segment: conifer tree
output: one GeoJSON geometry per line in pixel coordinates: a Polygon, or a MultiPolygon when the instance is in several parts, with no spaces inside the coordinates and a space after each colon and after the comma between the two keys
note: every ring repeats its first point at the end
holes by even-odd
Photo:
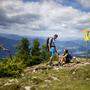
{"type": "Polygon", "coordinates": [[[17,55],[19,59],[23,60],[23,63],[27,63],[30,59],[30,52],[29,45],[30,47],[29,40],[26,38],[22,38],[20,42],[18,43],[17,48],[17,54],[15,55],[17,55]]]}

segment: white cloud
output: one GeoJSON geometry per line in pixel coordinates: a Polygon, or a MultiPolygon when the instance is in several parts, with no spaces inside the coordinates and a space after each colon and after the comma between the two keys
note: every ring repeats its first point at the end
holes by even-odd
{"type": "Polygon", "coordinates": [[[90,8],[90,0],[77,0],[81,5],[87,8],[90,8]]]}
{"type": "Polygon", "coordinates": [[[4,0],[0,1],[0,32],[3,33],[7,33],[23,35],[38,36],[42,36],[46,37],[50,35],[55,35],[53,34],[57,33],[63,38],[71,37],[72,38],[80,38],[82,35],[80,31],[82,29],[86,27],[89,27],[90,23],[88,20],[90,13],[88,13],[82,12],[78,10],[71,7],[67,7],[63,6],[62,5],[55,2],[55,0],[49,0],[51,1],[44,0],[40,2],[29,2],[25,3],[21,1],[23,0],[4,0]]]}

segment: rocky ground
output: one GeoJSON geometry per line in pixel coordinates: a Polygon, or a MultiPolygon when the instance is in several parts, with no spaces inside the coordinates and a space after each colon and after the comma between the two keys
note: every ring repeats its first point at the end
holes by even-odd
{"type": "Polygon", "coordinates": [[[62,66],[57,66],[57,63],[58,62],[54,61],[54,66],[50,66],[46,63],[41,64],[30,67],[28,67],[25,69],[24,70],[21,76],[22,77],[14,78],[0,78],[0,90],[90,90],[90,59],[86,60],[82,58],[78,58],[77,60],[68,64],[66,64],[62,66]]]}

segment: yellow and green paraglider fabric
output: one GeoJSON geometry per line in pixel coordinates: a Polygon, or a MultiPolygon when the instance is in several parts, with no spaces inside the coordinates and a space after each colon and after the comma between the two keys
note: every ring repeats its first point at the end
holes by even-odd
{"type": "Polygon", "coordinates": [[[90,30],[84,30],[84,40],[86,41],[90,41],[90,30]]]}

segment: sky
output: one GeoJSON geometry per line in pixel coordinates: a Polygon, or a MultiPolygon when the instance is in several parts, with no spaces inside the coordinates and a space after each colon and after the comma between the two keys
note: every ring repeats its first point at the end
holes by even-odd
{"type": "Polygon", "coordinates": [[[0,33],[9,34],[14,34],[22,36],[30,36],[45,37],[54,36],[52,35],[57,34],[59,35],[59,39],[80,39],[83,37],[82,30],[90,28],[90,0],[0,0],[0,33]]]}

